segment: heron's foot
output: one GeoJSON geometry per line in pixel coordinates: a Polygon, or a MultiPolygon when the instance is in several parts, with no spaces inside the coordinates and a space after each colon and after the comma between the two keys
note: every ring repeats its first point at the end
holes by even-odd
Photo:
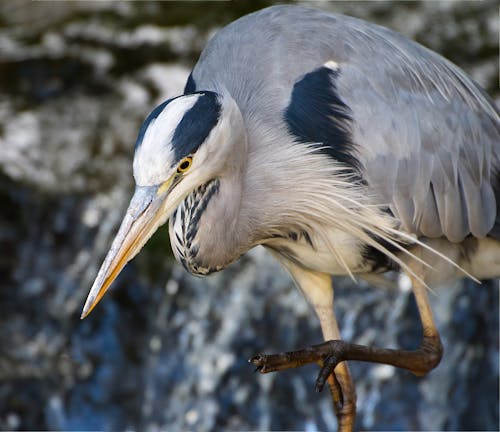
{"type": "Polygon", "coordinates": [[[322,391],[326,382],[328,382],[338,423],[338,432],[351,432],[354,427],[356,412],[356,398],[355,389],[346,364],[342,365],[334,373],[333,368],[330,373],[324,372],[326,363],[325,362],[331,357],[331,346],[330,342],[337,343],[345,343],[342,341],[336,340],[294,351],[268,355],[262,354],[257,355],[248,360],[257,368],[255,370],[261,373],[265,373],[289,369],[299,367],[311,363],[318,363],[321,368],[315,387],[318,392],[322,391]]]}
{"type": "MultiPolygon", "coordinates": [[[[275,354],[260,354],[249,359],[249,363],[253,364],[258,372],[262,373],[266,373],[300,367],[312,363],[318,363],[321,367],[316,383],[315,390],[321,392],[330,373],[326,377],[324,371],[326,365],[330,369],[330,363],[328,360],[331,356],[337,344],[342,345],[344,342],[340,340],[335,340],[316,345],[311,346],[303,349],[275,354]]],[[[337,389],[339,389],[339,383],[336,382],[337,389]]]]}
{"type": "Polygon", "coordinates": [[[318,363],[321,367],[315,386],[317,391],[321,391],[337,365],[343,361],[351,360],[371,362],[386,364],[406,369],[419,376],[424,375],[437,366],[442,358],[443,349],[438,334],[428,335],[424,334],[423,341],[419,347],[413,351],[390,349],[371,347],[349,343],[341,340],[333,340],[299,350],[271,355],[262,354],[255,356],[249,360],[259,372],[265,373],[299,367],[311,363],[318,363]]]}

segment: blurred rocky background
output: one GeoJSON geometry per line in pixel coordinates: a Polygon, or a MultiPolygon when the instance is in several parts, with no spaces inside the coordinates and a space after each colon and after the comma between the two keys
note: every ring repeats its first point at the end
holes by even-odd
{"type": "MultiPolygon", "coordinates": [[[[108,295],[86,321],[78,318],[86,295],[130,197],[133,185],[131,163],[134,142],[142,120],[157,103],[181,92],[187,76],[208,38],[221,26],[246,13],[273,3],[266,1],[197,2],[38,2],[7,0],[0,2],[0,430],[136,430],[140,431],[303,430],[334,430],[336,425],[328,393],[315,394],[316,366],[270,375],[254,374],[246,360],[255,353],[281,351],[320,342],[319,326],[311,310],[285,273],[261,249],[254,250],[226,271],[202,280],[188,275],[172,259],[166,228],[159,231],[136,260],[128,265],[108,295]]],[[[358,393],[358,428],[369,430],[499,430],[499,303],[497,282],[476,285],[468,281],[440,289],[431,298],[446,351],[440,367],[424,379],[386,366],[351,364],[358,393]]],[[[360,17],[394,28],[448,57],[472,75],[498,101],[498,5],[489,1],[381,2],[317,2],[315,6],[360,17]]],[[[405,283],[390,291],[336,278],[336,304],[344,338],[358,343],[410,348],[416,347],[420,336],[419,318],[405,283]]]]}

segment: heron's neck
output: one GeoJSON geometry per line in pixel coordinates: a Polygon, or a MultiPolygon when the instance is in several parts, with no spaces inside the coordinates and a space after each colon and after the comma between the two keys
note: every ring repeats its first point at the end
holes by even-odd
{"type": "MultiPolygon", "coordinates": [[[[224,136],[219,145],[227,147],[216,149],[222,153],[215,156],[222,160],[222,167],[217,178],[200,188],[182,203],[191,220],[179,221],[181,227],[179,231],[183,230],[196,229],[191,241],[183,241],[182,250],[186,259],[185,265],[191,272],[204,274],[219,270],[225,267],[235,260],[252,246],[251,223],[246,217],[247,213],[242,213],[242,202],[244,198],[245,176],[247,171],[248,151],[247,136],[240,113],[236,105],[230,101],[224,108],[224,121],[232,127],[224,129],[224,136]],[[196,206],[197,210],[193,211],[196,206]]],[[[176,218],[183,216],[181,207],[177,213],[176,218]]]]}

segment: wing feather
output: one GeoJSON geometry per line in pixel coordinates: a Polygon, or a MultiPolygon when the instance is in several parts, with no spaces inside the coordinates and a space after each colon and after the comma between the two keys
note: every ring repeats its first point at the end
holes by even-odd
{"type": "Polygon", "coordinates": [[[426,68],[413,67],[410,74],[420,76],[413,79],[411,87],[399,88],[399,94],[394,98],[394,90],[403,79],[404,68],[385,66],[389,70],[379,77],[362,70],[359,65],[343,64],[339,86],[342,96],[353,112],[354,125],[353,132],[367,183],[390,208],[405,230],[416,234],[432,237],[446,236],[451,242],[461,242],[468,234],[483,238],[493,230],[497,215],[497,198],[495,193],[500,157],[500,122],[496,107],[473,82],[447,62],[439,64],[440,57],[425,60],[426,68]],[[382,80],[392,79],[392,85],[387,84],[387,94],[382,93],[382,80]],[[351,88],[358,89],[350,93],[351,88]]]}
{"type": "Polygon", "coordinates": [[[430,184],[427,190],[419,195],[420,201],[416,202],[415,205],[416,211],[415,226],[419,227],[420,232],[425,236],[433,238],[440,237],[444,234],[440,224],[436,224],[435,221],[439,219],[436,200],[432,184],[430,184]]]}

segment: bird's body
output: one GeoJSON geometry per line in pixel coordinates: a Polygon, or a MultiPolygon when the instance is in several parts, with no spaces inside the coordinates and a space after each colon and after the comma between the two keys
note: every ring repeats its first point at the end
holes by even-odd
{"type": "MultiPolygon", "coordinates": [[[[256,244],[264,244],[286,257],[311,269],[332,274],[361,274],[390,269],[396,264],[376,249],[335,223],[335,209],[324,192],[335,188],[335,177],[309,164],[305,156],[297,157],[295,146],[314,143],[327,148],[323,153],[326,164],[342,164],[363,180],[363,204],[388,208],[390,216],[384,222],[420,237],[442,238],[435,246],[453,255],[461,254],[453,248],[470,235],[475,237],[498,236],[495,193],[499,193],[500,129],[497,109],[484,92],[461,71],[445,59],[395,32],[354,18],[323,13],[316,10],[283,6],[270,8],[242,18],[218,32],[206,47],[189,80],[185,91],[207,90],[230,95],[237,104],[246,126],[247,148],[235,148],[233,152],[245,152],[241,190],[241,209],[232,232],[225,226],[221,233],[200,235],[197,247],[203,249],[203,242],[216,237],[218,245],[207,244],[208,253],[197,253],[202,272],[220,269],[256,244]],[[289,228],[299,220],[294,210],[308,213],[306,223],[322,225],[320,232],[315,226],[289,228]],[[323,220],[313,220],[319,208],[303,208],[314,203],[324,207],[323,217],[330,215],[331,223],[327,226],[323,220]],[[248,226],[249,230],[230,254],[228,245],[248,226]],[[337,103],[331,114],[342,112],[343,118],[330,118],[324,107],[337,103]],[[295,131],[288,111],[297,114],[295,131]],[[226,252],[220,258],[216,255],[218,250],[226,252]],[[300,45],[300,60],[296,55],[300,45]]],[[[228,204],[226,199],[218,210],[215,198],[201,217],[200,226],[215,228],[228,204]]],[[[187,244],[180,244],[172,234],[173,250],[180,255],[187,244]]],[[[466,270],[471,268],[470,255],[456,263],[466,270]]],[[[489,269],[475,274],[476,278],[484,278],[489,269]]]]}
{"type": "Polygon", "coordinates": [[[423,375],[438,364],[443,352],[427,298],[426,286],[466,275],[479,279],[500,276],[500,122],[498,109],[480,87],[457,67],[435,53],[390,30],[356,19],[300,7],[277,6],[243,17],[218,32],[208,44],[186,83],[185,95],[165,101],[148,116],[138,136],[134,160],[135,193],[119,231],[89,294],[83,315],[91,311],[128,260],[136,255],[158,226],[170,219],[170,237],[175,257],[192,273],[202,275],[221,270],[257,244],[265,246],[288,270],[317,313],[326,343],[311,349],[273,356],[257,356],[250,360],[264,373],[318,361],[323,366],[316,385],[319,390],[328,378],[341,430],[352,429],[355,411],[354,387],[344,360],[361,360],[391,364],[423,375]],[[423,342],[415,352],[358,346],[341,341],[333,307],[332,275],[366,275],[395,269],[403,271],[410,277],[423,326],[423,342]]]}

